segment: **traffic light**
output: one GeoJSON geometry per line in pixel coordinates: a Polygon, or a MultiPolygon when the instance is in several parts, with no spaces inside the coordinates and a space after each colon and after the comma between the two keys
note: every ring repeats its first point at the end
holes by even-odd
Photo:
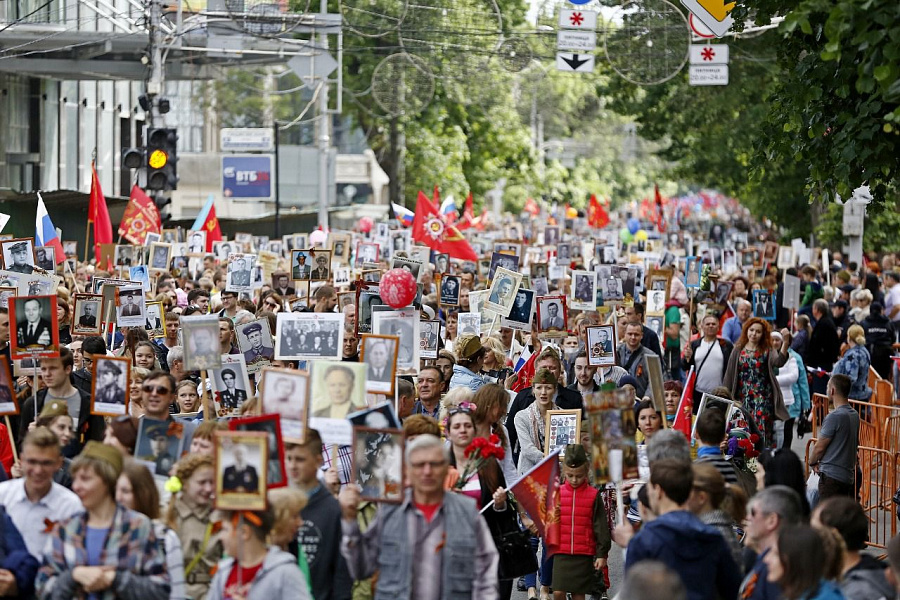
{"type": "Polygon", "coordinates": [[[142,167],[144,163],[144,148],[127,148],[122,150],[122,169],[134,169],[142,167]]]}
{"type": "Polygon", "coordinates": [[[177,130],[173,128],[149,128],[147,136],[146,158],[147,174],[147,189],[152,190],[177,190],[177,130]]]}

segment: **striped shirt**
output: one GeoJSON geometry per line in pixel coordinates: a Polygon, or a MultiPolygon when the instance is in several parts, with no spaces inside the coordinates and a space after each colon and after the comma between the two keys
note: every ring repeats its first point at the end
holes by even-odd
{"type": "Polygon", "coordinates": [[[724,478],[727,485],[734,484],[738,484],[738,479],[735,470],[737,467],[730,461],[725,458],[721,453],[713,454],[699,455],[694,463],[710,463],[721,473],[724,478]]]}

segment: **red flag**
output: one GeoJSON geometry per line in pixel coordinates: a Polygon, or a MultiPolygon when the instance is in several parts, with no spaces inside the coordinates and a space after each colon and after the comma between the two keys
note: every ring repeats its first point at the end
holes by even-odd
{"type": "Polygon", "coordinates": [[[473,196],[470,191],[466,199],[462,218],[456,226],[459,231],[462,231],[471,227],[477,223],[474,213],[473,204],[473,196]]]}
{"type": "Polygon", "coordinates": [[[531,469],[509,488],[521,506],[533,520],[546,544],[551,545],[559,545],[559,517],[558,508],[560,464],[559,455],[560,450],[556,450],[531,469]]]}
{"type": "Polygon", "coordinates": [[[721,337],[725,322],[729,319],[735,316],[735,312],[730,304],[726,304],[726,309],[722,313],[719,318],[719,326],[718,335],[721,337]]]}
{"type": "Polygon", "coordinates": [[[418,196],[412,228],[412,236],[415,241],[422,243],[436,251],[449,254],[453,258],[477,262],[479,258],[471,246],[455,226],[446,226],[440,215],[436,206],[420,191],[418,196]]]}
{"type": "Polygon", "coordinates": [[[609,223],[609,215],[593,193],[591,195],[588,210],[588,223],[591,227],[604,229],[609,223]]]}
{"type": "Polygon", "coordinates": [[[222,240],[223,238],[219,224],[216,215],[214,204],[211,204],[207,215],[202,227],[207,232],[206,241],[206,252],[211,252],[212,248],[213,242],[222,240]]]}
{"type": "Polygon", "coordinates": [[[515,370],[518,377],[515,382],[510,388],[512,391],[517,392],[521,391],[532,386],[532,381],[535,374],[535,366],[538,352],[530,353],[530,354],[522,366],[515,370]]]}
{"type": "Polygon", "coordinates": [[[523,211],[528,213],[534,216],[538,216],[540,213],[540,209],[536,201],[532,198],[528,198],[524,206],[523,211]]]}
{"type": "Polygon", "coordinates": [[[694,367],[691,367],[686,379],[681,398],[676,413],[675,419],[672,428],[684,434],[688,442],[691,443],[691,438],[693,403],[693,395],[696,383],[696,373],[694,367]]]}
{"type": "Polygon", "coordinates": [[[660,233],[665,233],[667,229],[667,225],[665,219],[663,204],[663,200],[659,190],[658,183],[655,186],[655,199],[657,215],[656,221],[657,227],[660,233]]]}
{"type": "Polygon", "coordinates": [[[147,233],[161,233],[161,219],[155,204],[138,185],[134,185],[131,191],[129,202],[124,212],[122,221],[118,230],[118,234],[133,244],[144,245],[147,233]]]}
{"type": "Polygon", "coordinates": [[[99,267],[100,255],[100,244],[109,244],[113,243],[113,238],[112,227],[104,194],[103,194],[94,163],[92,162],[91,166],[92,172],[88,218],[88,223],[94,223],[94,240],[95,258],[99,267]]]}

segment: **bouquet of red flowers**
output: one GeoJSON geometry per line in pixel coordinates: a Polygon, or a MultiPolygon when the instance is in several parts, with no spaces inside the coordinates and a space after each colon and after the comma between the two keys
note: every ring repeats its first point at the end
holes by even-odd
{"type": "Polygon", "coordinates": [[[755,445],[759,440],[758,434],[748,434],[748,432],[739,428],[732,428],[728,433],[727,449],[726,454],[732,457],[733,461],[744,470],[750,472],[756,472],[756,467],[755,460],[760,454],[755,445]]]}
{"type": "Polygon", "coordinates": [[[454,486],[457,489],[463,489],[470,478],[476,473],[491,459],[502,460],[505,456],[505,451],[500,442],[500,438],[493,433],[489,438],[477,437],[467,446],[464,452],[467,459],[466,467],[454,486]]]}

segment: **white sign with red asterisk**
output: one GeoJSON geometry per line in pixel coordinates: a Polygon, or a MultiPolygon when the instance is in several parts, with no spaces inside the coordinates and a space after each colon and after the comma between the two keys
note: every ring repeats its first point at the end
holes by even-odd
{"type": "Polygon", "coordinates": [[[724,44],[692,44],[690,50],[690,65],[727,65],[729,62],[729,47],[724,44]]]}
{"type": "Polygon", "coordinates": [[[593,11],[578,9],[561,9],[559,16],[559,28],[566,29],[596,30],[597,26],[597,12],[593,11]]]}

